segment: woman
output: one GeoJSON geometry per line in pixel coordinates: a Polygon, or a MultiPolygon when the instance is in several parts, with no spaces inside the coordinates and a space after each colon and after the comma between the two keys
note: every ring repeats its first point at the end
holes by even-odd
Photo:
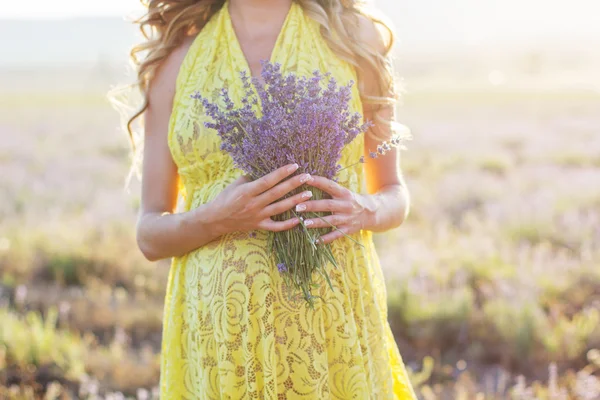
{"type": "MultiPolygon", "coordinates": [[[[376,124],[369,132],[346,147],[341,161],[350,164],[391,134],[394,90],[388,56],[392,36],[381,34],[376,26],[386,26],[366,14],[354,0],[149,0],[147,15],[139,21],[142,28],[153,28],[156,35],[133,51],[146,54],[139,64],[139,82],[148,102],[138,115],[145,115],[141,214],[138,225],[138,244],[150,261],[173,257],[165,303],[161,376],[161,399],[415,399],[406,372],[387,322],[386,294],[370,231],[382,231],[399,226],[408,213],[408,195],[398,169],[398,155],[394,153],[345,170],[337,183],[320,177],[296,173],[297,165],[287,165],[252,183],[234,168],[231,158],[219,149],[219,136],[202,125],[205,120],[189,96],[196,91],[208,97],[226,85],[237,102],[241,97],[240,69],[259,77],[262,59],[283,64],[283,71],[306,75],[317,69],[331,73],[341,84],[358,78],[351,106],[376,124]],[[325,298],[311,310],[302,302],[289,301],[267,246],[267,232],[295,228],[298,219],[276,222],[271,217],[294,207],[298,212],[330,211],[329,221],[364,244],[359,247],[336,231],[322,236],[321,242],[331,243],[340,268],[329,270],[334,290],[323,284],[318,291],[325,298]],[[310,201],[310,191],[284,200],[278,199],[306,182],[331,194],[332,200],[310,201]],[[176,214],[178,198],[184,202],[176,214]]],[[[315,229],[326,225],[322,220],[306,221],[315,229]]]]}

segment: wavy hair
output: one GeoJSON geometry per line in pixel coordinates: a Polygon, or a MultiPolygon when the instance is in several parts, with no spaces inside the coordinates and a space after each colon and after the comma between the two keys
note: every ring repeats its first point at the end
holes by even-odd
{"type": "MultiPolygon", "coordinates": [[[[390,53],[394,43],[394,34],[389,24],[371,13],[364,0],[294,0],[300,4],[307,15],[320,24],[323,37],[329,46],[336,55],[356,67],[358,76],[358,87],[363,104],[371,109],[377,126],[393,127],[394,122],[378,115],[377,111],[386,106],[393,107],[397,100],[398,93],[394,77],[390,53]],[[359,34],[360,18],[366,18],[383,30],[385,49],[383,53],[364,40],[359,34]],[[379,87],[376,93],[368,93],[361,79],[361,73],[371,73],[375,70],[379,87]],[[361,66],[368,66],[367,72],[361,66]]],[[[137,86],[144,97],[143,106],[128,119],[127,127],[134,151],[136,147],[133,131],[133,123],[144,114],[148,106],[148,90],[151,80],[162,63],[183,41],[187,37],[200,31],[209,19],[225,4],[225,0],[140,0],[147,9],[147,13],[135,21],[146,40],[132,49],[130,54],[133,62],[137,69],[137,86]]],[[[378,129],[370,129],[381,141],[388,138],[377,133],[378,129]]]]}

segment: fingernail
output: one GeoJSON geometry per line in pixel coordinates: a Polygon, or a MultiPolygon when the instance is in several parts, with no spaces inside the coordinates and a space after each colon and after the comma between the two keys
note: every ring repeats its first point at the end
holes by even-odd
{"type": "Polygon", "coordinates": [[[288,168],[288,172],[290,172],[291,173],[296,171],[299,167],[299,165],[298,164],[294,164],[288,168]]]}
{"type": "Polygon", "coordinates": [[[301,183],[303,183],[307,182],[312,179],[311,175],[309,174],[305,174],[300,180],[301,183]]]}
{"type": "Polygon", "coordinates": [[[307,191],[303,193],[301,197],[305,199],[311,198],[313,195],[313,193],[311,191],[307,191]]]}
{"type": "Polygon", "coordinates": [[[304,223],[305,226],[310,226],[314,224],[314,221],[310,220],[305,220],[304,223]]]}
{"type": "Polygon", "coordinates": [[[298,212],[305,211],[306,209],[306,205],[302,204],[298,204],[296,207],[296,211],[298,212]]]}

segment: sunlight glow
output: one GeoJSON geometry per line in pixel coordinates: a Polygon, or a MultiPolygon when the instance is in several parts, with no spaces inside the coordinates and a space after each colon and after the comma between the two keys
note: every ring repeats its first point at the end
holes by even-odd
{"type": "MultiPolygon", "coordinates": [[[[395,23],[400,37],[409,41],[424,40],[441,43],[451,41],[469,45],[476,45],[498,39],[510,39],[519,41],[523,38],[534,39],[548,37],[558,40],[567,37],[582,39],[600,38],[600,25],[597,21],[597,17],[600,13],[600,0],[572,0],[567,2],[559,0],[422,0],[417,2],[405,0],[373,0],[374,4],[395,23]]],[[[105,16],[126,17],[139,16],[143,9],[139,0],[31,0],[12,2],[6,6],[0,7],[0,19],[49,19],[79,17],[96,17],[105,16]]]]}
{"type": "Polygon", "coordinates": [[[86,16],[94,17],[103,16],[126,16],[134,13],[138,13],[142,10],[142,6],[138,0],[98,0],[94,1],[68,0],[55,0],[51,1],[41,0],[30,0],[14,2],[7,6],[0,7],[0,19],[39,19],[62,18],[86,16]]]}

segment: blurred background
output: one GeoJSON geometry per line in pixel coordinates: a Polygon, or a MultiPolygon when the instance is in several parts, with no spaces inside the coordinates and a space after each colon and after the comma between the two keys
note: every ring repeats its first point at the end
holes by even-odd
{"type": "MultiPolygon", "coordinates": [[[[401,122],[412,128],[414,138],[403,158],[403,168],[414,199],[410,218],[400,229],[376,237],[388,286],[390,325],[422,399],[600,399],[600,3],[596,0],[427,0],[415,1],[381,0],[376,3],[395,24],[399,39],[395,57],[406,91],[399,112],[401,122]]],[[[143,11],[134,0],[77,1],[73,0],[35,1],[5,3],[0,9],[0,399],[61,398],[153,399],[158,384],[162,307],[169,262],[148,264],[136,249],[134,231],[139,201],[139,182],[124,187],[131,160],[128,139],[106,97],[110,88],[134,80],[127,61],[128,48],[141,38],[126,19],[143,11]]]]}

